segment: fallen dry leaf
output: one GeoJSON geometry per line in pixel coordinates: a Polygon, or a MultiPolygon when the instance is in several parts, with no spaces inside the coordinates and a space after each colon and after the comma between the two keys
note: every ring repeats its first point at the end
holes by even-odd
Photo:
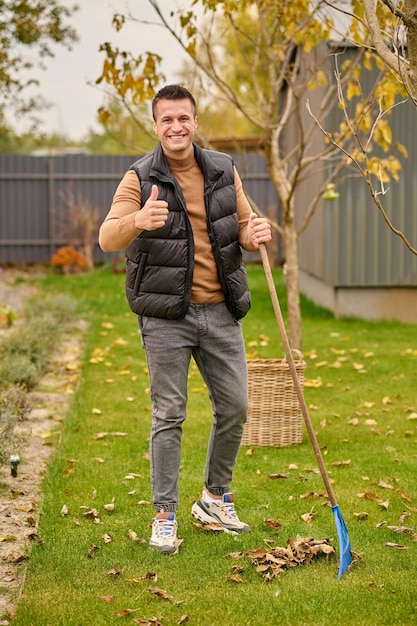
{"type": "Polygon", "coordinates": [[[401,498],[409,502],[412,502],[412,498],[405,492],[400,490],[398,492],[401,498]]]}
{"type": "Polygon", "coordinates": [[[409,511],[405,511],[400,515],[399,520],[399,524],[401,524],[402,525],[405,519],[411,515],[411,514],[409,511]]]}
{"type": "Polygon", "coordinates": [[[399,534],[413,533],[414,531],[413,529],[408,527],[402,526],[387,526],[387,528],[399,534]]]}
{"type": "Polygon", "coordinates": [[[392,490],[396,488],[390,484],[387,483],[381,480],[378,484],[379,487],[387,489],[391,489],[392,490]]]}
{"type": "Polygon", "coordinates": [[[303,565],[310,563],[312,559],[324,554],[327,557],[335,552],[333,547],[328,539],[317,540],[313,538],[304,538],[297,536],[296,540],[288,539],[286,547],[273,546],[269,549],[263,546],[255,550],[248,551],[247,555],[251,560],[252,564],[256,566],[257,570],[262,576],[266,583],[274,578],[279,578],[279,574],[287,568],[303,565]]]}
{"type": "Polygon", "coordinates": [[[18,538],[14,535],[6,535],[1,537],[0,538],[0,542],[16,541],[17,539],[18,538]]]}
{"type": "Polygon", "coordinates": [[[100,549],[95,545],[95,544],[91,544],[87,554],[88,558],[93,558],[95,550],[96,551],[100,549]]]}
{"type": "Polygon", "coordinates": [[[117,616],[120,617],[124,617],[138,610],[139,609],[129,609],[125,608],[118,611],[117,612],[117,616]]]}
{"type": "Polygon", "coordinates": [[[317,498],[328,498],[327,494],[322,494],[312,491],[308,491],[310,492],[305,492],[305,493],[300,495],[300,499],[317,498]]]}
{"type": "Polygon", "coordinates": [[[109,595],[111,596],[99,596],[99,598],[101,601],[109,603],[114,601],[115,597],[114,595],[109,595]]]}
{"type": "Polygon", "coordinates": [[[369,515],[367,512],[357,512],[359,513],[354,513],[354,516],[356,519],[361,521],[362,520],[368,519],[369,515]]]}
{"type": "Polygon", "coordinates": [[[150,619],[141,620],[143,619],[137,619],[137,618],[133,620],[134,623],[141,626],[163,626],[162,622],[163,622],[164,617],[160,617],[158,618],[154,617],[150,619]]]}
{"type": "Polygon", "coordinates": [[[108,512],[112,512],[114,510],[115,506],[114,502],[115,498],[113,498],[111,502],[112,503],[106,504],[105,503],[104,507],[108,512]]]}
{"type": "Polygon", "coordinates": [[[157,588],[152,587],[148,587],[147,590],[148,591],[153,594],[166,600],[172,600],[173,598],[174,597],[165,590],[157,588]]]}
{"type": "Polygon", "coordinates": [[[390,542],[386,542],[384,545],[388,547],[396,548],[397,549],[408,550],[408,547],[395,543],[390,542]]]}
{"type": "Polygon", "coordinates": [[[265,519],[264,522],[265,525],[270,528],[275,530],[279,530],[282,526],[282,524],[275,520],[271,519],[265,519]]]}
{"type": "Polygon", "coordinates": [[[120,575],[120,570],[119,570],[116,568],[111,568],[107,573],[108,575],[115,576],[120,575]]]}
{"type": "Polygon", "coordinates": [[[358,497],[362,499],[374,501],[379,503],[382,502],[382,498],[379,497],[375,492],[371,491],[369,492],[361,492],[357,494],[358,497]]]}
{"type": "Polygon", "coordinates": [[[227,579],[228,580],[235,583],[243,583],[243,581],[242,577],[237,574],[232,574],[228,576],[227,579]]]}
{"type": "Polygon", "coordinates": [[[274,474],[268,474],[268,477],[272,479],[285,479],[289,478],[289,474],[287,473],[278,473],[274,474]]]}
{"type": "Polygon", "coordinates": [[[316,515],[312,512],[310,512],[301,515],[301,519],[307,523],[307,524],[311,524],[313,520],[314,515],[316,515]]]}
{"type": "Polygon", "coordinates": [[[233,559],[238,559],[242,557],[243,557],[243,552],[233,552],[229,554],[229,557],[233,559]]]}
{"type": "Polygon", "coordinates": [[[139,538],[137,534],[134,530],[130,529],[129,528],[128,534],[129,538],[133,541],[141,543],[146,543],[146,540],[144,539],[139,538]]]}
{"type": "Polygon", "coordinates": [[[65,476],[69,476],[73,474],[75,472],[77,461],[71,460],[73,461],[68,461],[69,465],[69,467],[65,470],[64,470],[62,475],[65,476]]]}
{"type": "Polygon", "coordinates": [[[204,531],[210,532],[211,531],[217,532],[220,531],[224,531],[224,527],[222,524],[214,522],[213,523],[197,522],[193,522],[196,527],[204,531]]]}

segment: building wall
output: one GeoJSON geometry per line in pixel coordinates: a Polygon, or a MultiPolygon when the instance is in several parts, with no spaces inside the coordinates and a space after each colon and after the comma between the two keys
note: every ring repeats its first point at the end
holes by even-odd
{"type": "MultiPolygon", "coordinates": [[[[339,198],[329,201],[322,199],[308,228],[299,238],[300,289],[317,303],[330,309],[337,315],[353,315],[367,319],[395,319],[415,323],[417,319],[417,257],[389,227],[372,199],[368,187],[359,172],[347,179],[345,170],[336,181],[339,198]]],[[[395,228],[402,232],[413,248],[417,250],[417,178],[415,174],[417,155],[417,118],[415,106],[408,102],[395,108],[389,118],[393,140],[393,149],[381,156],[400,155],[394,148],[395,142],[403,143],[408,153],[408,158],[400,157],[402,168],[398,182],[393,180],[385,187],[385,192],[380,199],[386,213],[395,228]]],[[[301,224],[304,209],[311,195],[310,180],[298,188],[296,198],[298,219],[301,224]]],[[[317,89],[309,97],[312,110],[317,110],[322,94],[317,89]]],[[[340,112],[335,111],[327,121],[327,129],[335,128],[341,119],[340,112]]],[[[374,78],[370,73],[364,72],[365,93],[368,85],[374,78]]],[[[353,53],[347,49],[346,55],[353,53]]],[[[322,170],[322,180],[326,173],[322,170]]],[[[328,77],[333,75],[329,70],[328,77]]]]}

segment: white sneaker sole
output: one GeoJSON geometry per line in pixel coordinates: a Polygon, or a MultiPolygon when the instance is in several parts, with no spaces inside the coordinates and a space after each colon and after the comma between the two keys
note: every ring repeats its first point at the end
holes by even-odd
{"type": "Polygon", "coordinates": [[[242,532],[246,532],[250,531],[249,526],[247,530],[245,528],[239,529],[234,529],[228,528],[222,524],[219,520],[205,511],[200,505],[198,501],[193,504],[191,511],[192,515],[202,523],[210,525],[210,529],[214,531],[222,531],[231,534],[235,535],[242,532]]]}
{"type": "Polygon", "coordinates": [[[149,546],[153,549],[156,550],[162,554],[174,554],[178,551],[176,547],[174,546],[169,546],[165,545],[161,546],[160,545],[149,542],[149,546]]]}

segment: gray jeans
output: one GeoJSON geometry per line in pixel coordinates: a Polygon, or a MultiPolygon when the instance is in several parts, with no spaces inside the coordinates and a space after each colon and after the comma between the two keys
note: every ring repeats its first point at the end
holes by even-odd
{"type": "Polygon", "coordinates": [[[169,320],[143,316],[139,316],[139,325],[146,354],[149,373],[152,404],[152,424],[150,444],[151,470],[151,481],[155,510],[176,511],[178,506],[178,481],[181,453],[182,425],[185,419],[188,388],[188,375],[191,357],[193,357],[207,386],[213,412],[212,427],[208,445],[205,475],[205,487],[214,494],[221,495],[229,491],[248,409],[246,355],[240,322],[235,321],[223,303],[208,305],[191,305],[185,319],[169,320]]]}

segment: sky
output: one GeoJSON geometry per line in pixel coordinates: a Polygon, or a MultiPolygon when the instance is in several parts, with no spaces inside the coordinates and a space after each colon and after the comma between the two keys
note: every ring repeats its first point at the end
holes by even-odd
{"type": "MultiPolygon", "coordinates": [[[[105,55],[99,52],[100,44],[108,41],[119,48],[137,54],[150,51],[160,54],[163,58],[162,70],[167,78],[167,83],[178,81],[177,74],[185,57],[177,43],[160,27],[128,22],[118,33],[111,25],[113,14],[119,12],[123,14],[128,6],[134,15],[150,21],[156,21],[156,15],[147,0],[78,0],[79,9],[70,20],[71,24],[78,32],[79,40],[73,47],[72,51],[68,51],[62,46],[54,46],[55,57],[47,60],[47,71],[35,70],[31,73],[40,83],[37,90],[52,106],[41,115],[41,131],[48,133],[59,132],[74,140],[80,139],[86,135],[89,129],[100,130],[96,117],[97,111],[104,99],[103,93],[93,84],[100,74],[105,55]]],[[[61,0],[61,4],[71,6],[78,1],[61,0]]],[[[176,5],[172,1],[172,9],[176,5]]]]}

